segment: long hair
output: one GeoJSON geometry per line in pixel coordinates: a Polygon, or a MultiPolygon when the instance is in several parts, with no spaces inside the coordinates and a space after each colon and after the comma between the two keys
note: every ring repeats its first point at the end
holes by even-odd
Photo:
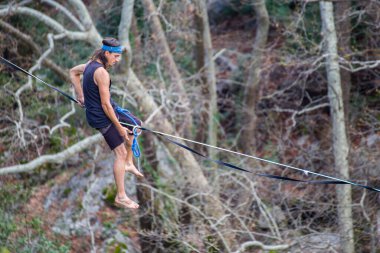
{"type": "MultiPolygon", "coordinates": [[[[104,68],[108,68],[107,59],[105,55],[105,51],[101,49],[96,49],[90,59],[90,61],[101,60],[99,61],[103,64],[104,68]]],[[[106,38],[102,40],[102,44],[107,46],[111,46],[115,47],[120,46],[120,42],[117,39],[113,38],[106,38]]]]}

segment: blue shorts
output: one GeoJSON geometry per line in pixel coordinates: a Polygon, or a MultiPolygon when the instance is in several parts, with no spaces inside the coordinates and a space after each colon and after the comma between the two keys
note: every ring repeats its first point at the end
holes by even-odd
{"type": "MultiPolygon", "coordinates": [[[[107,143],[111,150],[113,150],[117,147],[124,142],[124,138],[120,135],[116,127],[112,122],[111,124],[106,127],[97,130],[102,133],[102,134],[107,143]]],[[[127,113],[130,117],[128,117],[123,114],[120,113],[120,114],[116,112],[116,116],[118,117],[119,121],[125,123],[133,125],[135,125],[135,124],[131,118],[130,118],[131,116],[140,127],[141,125],[141,120],[131,113],[127,113]]],[[[128,126],[122,125],[132,131],[133,130],[133,126],[128,126]]],[[[132,135],[134,134],[129,134],[132,135]]]]}

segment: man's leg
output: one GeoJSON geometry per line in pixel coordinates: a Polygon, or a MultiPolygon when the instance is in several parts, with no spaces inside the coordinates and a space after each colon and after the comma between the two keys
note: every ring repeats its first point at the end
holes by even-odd
{"type": "Polygon", "coordinates": [[[115,157],[114,167],[113,169],[114,173],[115,181],[117,189],[117,195],[114,202],[120,206],[127,208],[132,208],[134,209],[139,207],[138,204],[137,204],[128,198],[125,192],[124,181],[125,170],[127,159],[126,160],[128,151],[127,153],[126,147],[122,144],[117,147],[114,150],[116,158],[115,157]]]}
{"type": "Polygon", "coordinates": [[[126,161],[125,170],[134,174],[139,177],[144,177],[142,173],[140,173],[134,165],[133,162],[133,156],[132,145],[134,137],[135,136],[131,135],[129,137],[129,141],[125,143],[126,148],[127,152],[126,157],[126,161]]]}

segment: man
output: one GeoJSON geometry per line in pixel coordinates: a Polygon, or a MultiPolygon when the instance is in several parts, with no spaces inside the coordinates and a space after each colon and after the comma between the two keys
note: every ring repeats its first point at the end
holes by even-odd
{"type": "Polygon", "coordinates": [[[134,125],[136,124],[141,125],[141,121],[133,115],[118,114],[116,110],[117,106],[115,102],[111,99],[110,92],[111,82],[109,74],[107,70],[121,60],[122,48],[118,40],[111,38],[107,38],[102,41],[102,48],[95,51],[88,64],[83,64],[73,67],[70,71],[70,78],[74,86],[77,98],[80,104],[86,108],[86,119],[90,126],[100,131],[105,139],[110,148],[115,154],[115,160],[113,169],[117,190],[117,194],[115,198],[115,205],[120,207],[136,209],[140,206],[126,196],[124,185],[124,179],[125,171],[130,172],[139,177],[144,177],[136,168],[133,163],[132,151],[131,148],[134,136],[131,133],[132,128],[126,128],[121,125],[119,121],[134,125]],[[81,85],[80,77],[83,73],[83,89],[81,85]]]}

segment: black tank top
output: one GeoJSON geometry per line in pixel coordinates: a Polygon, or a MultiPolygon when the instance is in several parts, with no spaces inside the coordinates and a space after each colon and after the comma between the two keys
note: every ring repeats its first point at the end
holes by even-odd
{"type": "MultiPolygon", "coordinates": [[[[112,123],[111,121],[105,113],[101,105],[101,100],[98,87],[94,81],[94,72],[100,67],[104,66],[96,61],[91,61],[86,67],[83,74],[83,89],[86,111],[86,117],[88,122],[90,126],[97,129],[106,127],[112,123]]],[[[116,105],[114,101],[110,99],[111,104],[115,110],[116,105]]],[[[111,88],[111,82],[110,85],[111,88]]]]}

